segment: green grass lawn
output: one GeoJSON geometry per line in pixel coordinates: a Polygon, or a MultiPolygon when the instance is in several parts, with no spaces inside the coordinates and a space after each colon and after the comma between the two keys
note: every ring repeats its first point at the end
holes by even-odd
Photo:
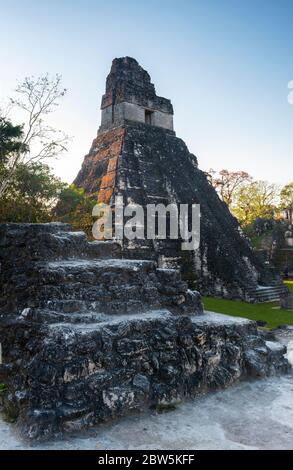
{"type": "MultiPolygon", "coordinates": [[[[235,301],[208,297],[203,297],[204,309],[233,316],[238,316],[254,320],[263,320],[267,322],[266,327],[271,329],[277,327],[282,324],[293,324],[293,310],[291,311],[282,310],[278,309],[278,303],[276,302],[256,304],[251,304],[239,301],[235,301]]],[[[285,283],[293,294],[293,280],[285,282],[285,283]]]]}

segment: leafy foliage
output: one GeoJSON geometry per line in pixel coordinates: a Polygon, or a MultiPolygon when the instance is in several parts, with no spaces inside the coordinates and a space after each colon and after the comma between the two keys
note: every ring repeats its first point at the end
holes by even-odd
{"type": "Polygon", "coordinates": [[[70,223],[75,228],[84,231],[91,239],[92,235],[92,227],[93,223],[92,214],[92,210],[96,203],[96,198],[91,196],[87,196],[82,188],[78,188],[73,185],[70,185],[62,190],[59,197],[59,200],[54,211],[54,219],[63,222],[70,223]]]}
{"type": "Polygon", "coordinates": [[[283,209],[287,209],[292,212],[291,213],[292,215],[293,209],[293,181],[282,188],[280,195],[280,206],[281,210],[283,209]]]}
{"type": "Polygon", "coordinates": [[[18,164],[15,169],[14,177],[9,186],[9,189],[1,199],[0,212],[0,222],[23,222],[32,223],[49,222],[52,218],[51,214],[52,208],[55,203],[58,196],[65,185],[61,182],[59,178],[55,177],[48,166],[41,163],[31,163],[30,165],[18,164]]]}
{"type": "Polygon", "coordinates": [[[11,123],[11,121],[3,117],[0,117],[0,187],[5,185],[5,183],[11,176],[11,165],[19,153],[20,152],[26,153],[27,147],[22,143],[23,131],[22,126],[19,125],[15,126],[11,123]]]}
{"type": "Polygon", "coordinates": [[[53,174],[49,167],[40,159],[24,161],[23,156],[18,159],[19,153],[28,153],[28,146],[24,142],[23,126],[14,126],[9,120],[2,118],[0,122],[0,182],[9,182],[1,196],[0,215],[0,222],[37,223],[46,222],[57,220],[71,223],[75,228],[84,230],[90,237],[92,228],[92,209],[96,202],[95,198],[86,196],[83,189],[78,189],[74,185],[68,186],[53,174]]]}
{"type": "Polygon", "coordinates": [[[6,164],[10,157],[10,156],[19,152],[25,152],[27,149],[27,147],[23,146],[22,140],[23,134],[23,129],[21,125],[14,126],[11,121],[3,117],[0,117],[0,161],[2,165],[6,164]]]}
{"type": "Polygon", "coordinates": [[[278,188],[276,185],[268,183],[264,181],[254,181],[241,187],[237,192],[234,204],[232,208],[232,212],[243,226],[247,226],[257,219],[273,219],[277,204],[277,200],[279,192],[278,188]]]}

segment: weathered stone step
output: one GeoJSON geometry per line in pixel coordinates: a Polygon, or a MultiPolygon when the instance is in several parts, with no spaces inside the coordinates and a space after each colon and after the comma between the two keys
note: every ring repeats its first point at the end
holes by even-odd
{"type": "Polygon", "coordinates": [[[81,315],[86,314],[89,312],[94,312],[98,314],[100,313],[100,303],[96,301],[83,300],[73,299],[59,299],[55,300],[49,299],[51,300],[44,300],[40,302],[35,306],[35,310],[39,310],[39,307],[42,311],[44,310],[49,313],[50,312],[61,314],[63,313],[68,314],[79,314],[81,315]]]}
{"type": "Polygon", "coordinates": [[[22,312],[22,317],[32,321],[39,322],[45,322],[49,324],[63,323],[72,324],[80,323],[84,324],[91,323],[98,323],[102,321],[106,321],[108,317],[105,313],[100,313],[97,311],[85,310],[81,312],[65,312],[61,309],[57,311],[52,309],[28,308],[22,312]]]}
{"type": "Polygon", "coordinates": [[[24,223],[20,224],[16,223],[4,223],[0,224],[0,239],[2,243],[4,243],[12,238],[14,240],[14,244],[18,244],[23,243],[23,239],[28,232],[32,239],[35,235],[39,235],[42,233],[52,233],[65,232],[72,231],[72,226],[69,224],[58,222],[52,222],[50,223],[24,223]]]}
{"type": "Polygon", "coordinates": [[[280,301],[280,296],[275,294],[274,295],[270,295],[261,297],[254,298],[254,301],[259,303],[272,302],[276,302],[280,301]]]}
{"type": "MultiPolygon", "coordinates": [[[[133,312],[137,313],[143,311],[148,307],[154,307],[159,306],[162,304],[158,299],[157,295],[148,301],[147,299],[143,300],[137,298],[135,299],[113,299],[109,296],[108,298],[104,297],[99,300],[94,300],[90,302],[95,304],[97,312],[105,312],[111,314],[118,314],[124,311],[129,313],[133,312]]],[[[34,308],[38,307],[57,311],[62,313],[62,307],[64,300],[67,300],[65,296],[73,298],[69,294],[65,294],[61,300],[57,299],[49,300],[48,301],[44,300],[44,294],[39,301],[33,301],[28,304],[29,306],[34,308]],[[54,308],[49,308],[52,306],[54,308]]],[[[84,307],[81,313],[86,312],[86,308],[84,307]]],[[[75,301],[78,300],[82,303],[83,301],[77,298],[75,301]]],[[[144,298],[143,292],[141,297],[144,298]]],[[[97,298],[93,295],[93,299],[97,298]]]]}
{"type": "Polygon", "coordinates": [[[279,285],[274,285],[266,287],[259,287],[255,289],[250,290],[249,292],[250,296],[256,300],[258,302],[266,302],[279,301],[282,294],[287,292],[287,290],[286,286],[278,284],[279,285]]]}
{"type": "MultiPolygon", "coordinates": [[[[191,294],[187,294],[188,290],[187,284],[180,279],[180,274],[177,270],[167,269],[157,269],[155,262],[142,260],[108,259],[103,260],[72,259],[43,263],[35,263],[29,285],[25,290],[21,289],[18,297],[19,301],[25,300],[25,307],[34,308],[42,308],[59,311],[66,309],[70,311],[80,311],[84,312],[89,309],[98,312],[116,313],[127,312],[138,312],[164,305],[171,305],[175,307],[187,302],[192,309],[193,300],[191,294]]],[[[195,298],[194,305],[199,302],[195,298]]]]}
{"type": "Polygon", "coordinates": [[[287,289],[285,285],[274,285],[276,286],[260,287],[250,291],[251,292],[255,294],[260,294],[268,292],[277,292],[286,291],[287,289]]]}
{"type": "Polygon", "coordinates": [[[279,294],[287,291],[287,289],[285,288],[277,288],[275,289],[271,289],[255,292],[256,297],[257,296],[260,296],[268,294],[279,294]]]}
{"type": "Polygon", "coordinates": [[[263,293],[256,294],[255,296],[256,300],[258,298],[275,297],[277,298],[281,296],[280,295],[286,292],[286,290],[281,290],[279,291],[270,291],[263,293]]]}
{"type": "Polygon", "coordinates": [[[271,294],[278,294],[286,292],[288,290],[285,288],[278,289],[278,288],[276,289],[271,289],[255,292],[255,295],[258,296],[263,296],[271,294]]]}
{"type": "Polygon", "coordinates": [[[70,225],[57,223],[55,224],[0,224],[0,245],[6,250],[6,259],[9,259],[10,251],[14,245],[21,247],[21,255],[14,259],[15,264],[22,265],[24,258],[26,262],[41,260],[54,260],[79,257],[82,258],[121,258],[121,247],[116,241],[97,241],[89,242],[84,232],[77,231],[73,231],[70,225]]]}
{"type": "Polygon", "coordinates": [[[264,296],[256,298],[256,301],[263,302],[271,302],[280,300],[280,296],[276,295],[266,295],[268,296],[264,296]]]}
{"type": "Polygon", "coordinates": [[[118,300],[137,300],[141,294],[145,300],[149,301],[159,293],[166,296],[185,294],[187,291],[187,284],[182,281],[166,285],[155,283],[150,279],[146,279],[144,284],[140,282],[130,284],[125,282],[120,286],[100,284],[87,285],[81,282],[71,283],[66,283],[61,287],[56,284],[39,285],[36,293],[36,285],[28,289],[28,295],[34,294],[36,301],[45,300],[46,302],[52,300],[84,301],[88,302],[118,300]]]}
{"type": "Polygon", "coordinates": [[[121,258],[121,247],[117,242],[109,240],[110,241],[88,241],[84,232],[72,231],[67,231],[65,232],[59,232],[51,234],[48,241],[51,245],[55,247],[56,252],[59,253],[61,258],[74,258],[78,257],[91,258],[109,258],[113,257],[117,258],[121,258]]]}
{"type": "Polygon", "coordinates": [[[115,315],[95,311],[87,310],[82,313],[78,312],[73,312],[67,313],[59,311],[46,309],[33,309],[28,308],[23,311],[22,316],[24,319],[40,323],[45,322],[50,325],[51,328],[66,328],[67,333],[70,328],[74,331],[81,331],[86,332],[99,329],[99,327],[103,326],[119,324],[125,322],[139,320],[144,320],[152,318],[158,318],[165,315],[171,315],[170,311],[166,309],[154,310],[146,310],[142,312],[133,313],[123,313],[115,315]]]}
{"type": "Polygon", "coordinates": [[[72,284],[73,287],[78,287],[79,283],[88,287],[92,286],[97,287],[103,284],[107,284],[109,290],[115,292],[114,282],[119,279],[119,290],[123,290],[129,282],[134,283],[127,287],[130,289],[137,285],[145,284],[147,275],[149,279],[154,280],[154,274],[160,282],[168,282],[179,286],[181,282],[179,271],[174,269],[164,269],[156,268],[156,263],[149,260],[138,260],[112,259],[98,260],[72,259],[70,260],[50,262],[45,264],[41,263],[35,265],[35,284],[41,285],[49,285],[72,284]]]}
{"type": "Polygon", "coordinates": [[[91,273],[102,275],[107,272],[116,273],[114,272],[136,273],[139,271],[147,272],[156,270],[156,265],[153,261],[120,259],[106,259],[98,260],[94,259],[92,260],[81,258],[76,258],[72,259],[69,259],[45,263],[36,263],[35,268],[40,278],[48,273],[56,273],[56,275],[75,275],[91,273]]]}
{"type": "MultiPolygon", "coordinates": [[[[67,319],[67,323],[58,321],[50,323],[49,327],[51,332],[63,332],[66,337],[71,330],[72,334],[83,334],[83,340],[85,340],[85,335],[94,331],[99,331],[100,329],[115,326],[121,326],[123,328],[128,328],[137,321],[146,321],[158,319],[164,319],[168,316],[173,317],[170,311],[166,309],[155,309],[153,310],[149,310],[136,314],[127,313],[114,315],[102,313],[98,314],[92,312],[88,314],[76,316],[80,321],[71,322],[71,315],[68,314],[67,319]],[[91,314],[95,320],[92,321],[87,321],[90,317],[91,314]],[[84,317],[87,318],[84,322],[82,321],[84,317]]],[[[56,312],[57,316],[58,312],[56,312]]]]}

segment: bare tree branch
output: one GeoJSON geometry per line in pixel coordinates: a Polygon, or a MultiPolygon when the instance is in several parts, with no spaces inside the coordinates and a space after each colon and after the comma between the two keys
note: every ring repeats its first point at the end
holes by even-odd
{"type": "Polygon", "coordinates": [[[221,170],[217,176],[217,172],[211,169],[207,173],[207,177],[212,185],[217,191],[220,197],[228,206],[230,208],[233,203],[233,199],[236,192],[243,184],[252,181],[251,176],[247,172],[241,171],[231,172],[225,169],[221,170]]]}
{"type": "Polygon", "coordinates": [[[24,131],[22,140],[23,146],[28,151],[24,152],[20,151],[12,156],[8,164],[9,171],[7,177],[0,182],[0,197],[4,194],[13,176],[15,169],[19,163],[26,164],[33,162],[47,161],[49,159],[55,158],[66,151],[69,138],[66,134],[49,126],[45,121],[46,116],[53,112],[59,104],[59,102],[65,95],[67,91],[62,85],[61,75],[57,74],[52,78],[47,74],[36,78],[34,77],[26,77],[22,83],[18,84],[16,91],[17,97],[10,100],[11,106],[19,109],[24,112],[26,119],[23,127],[24,131]]]}

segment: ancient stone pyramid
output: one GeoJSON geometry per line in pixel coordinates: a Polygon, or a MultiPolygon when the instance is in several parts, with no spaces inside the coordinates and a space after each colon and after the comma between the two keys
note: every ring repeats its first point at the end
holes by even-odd
{"type": "MultiPolygon", "coordinates": [[[[199,294],[190,290],[177,270],[158,267],[156,250],[149,246],[131,249],[111,241],[88,241],[84,233],[73,231],[69,225],[58,224],[0,224],[0,383],[4,386],[0,396],[0,402],[6,414],[17,423],[23,436],[33,442],[66,432],[77,431],[132,412],[176,403],[184,398],[228,385],[247,376],[263,376],[289,371],[289,365],[284,356],[286,348],[279,344],[269,341],[259,334],[255,322],[203,312],[199,294]],[[138,255],[150,253],[149,259],[130,259],[130,253],[138,255]]],[[[206,196],[197,195],[210,217],[204,224],[205,235],[217,232],[231,256],[238,253],[236,245],[228,247],[227,243],[238,230],[236,223],[211,189],[182,142],[173,135],[170,102],[156,97],[148,76],[132,58],[114,61],[114,77],[108,79],[109,90],[116,83],[116,92],[104,97],[105,112],[101,127],[114,127],[99,134],[79,176],[88,192],[96,192],[102,200],[108,201],[119,187],[125,197],[143,201],[159,196],[167,197],[170,183],[182,199],[188,196],[185,166],[194,170],[197,188],[188,187],[195,195],[202,190],[208,191],[206,196]],[[135,122],[128,125],[124,118],[143,113],[135,101],[143,89],[149,124],[135,122]],[[222,211],[215,224],[212,218],[214,204],[222,211]],[[137,89],[133,89],[133,79],[129,80],[129,68],[136,79],[137,89]],[[186,163],[178,165],[178,156],[186,163]],[[124,97],[135,102],[124,102],[124,97]],[[154,122],[167,128],[155,126],[154,122]]],[[[244,266],[248,269],[250,257],[245,263],[244,252],[253,259],[248,246],[239,235],[240,251],[231,275],[244,266]]],[[[201,261],[207,263],[206,253],[201,261]]],[[[209,264],[203,264],[203,273],[209,264]]],[[[246,273],[243,282],[250,279],[246,273]]]]}
{"type": "Polygon", "coordinates": [[[106,84],[106,92],[102,99],[102,115],[101,126],[89,152],[75,181],[77,187],[83,187],[88,194],[95,194],[100,202],[112,204],[116,195],[122,196],[125,204],[132,202],[145,206],[149,204],[170,203],[201,204],[201,241],[199,250],[184,253],[176,240],[148,240],[130,245],[125,240],[123,250],[126,257],[151,258],[156,259],[162,267],[179,265],[189,285],[204,294],[218,295],[229,298],[254,299],[259,290],[257,285],[271,282],[260,261],[255,257],[247,240],[240,231],[238,224],[198,166],[196,157],[189,152],[184,142],[176,136],[173,127],[173,108],[170,100],[157,96],[149,75],[133,58],[125,57],[114,60],[106,84]]]}

